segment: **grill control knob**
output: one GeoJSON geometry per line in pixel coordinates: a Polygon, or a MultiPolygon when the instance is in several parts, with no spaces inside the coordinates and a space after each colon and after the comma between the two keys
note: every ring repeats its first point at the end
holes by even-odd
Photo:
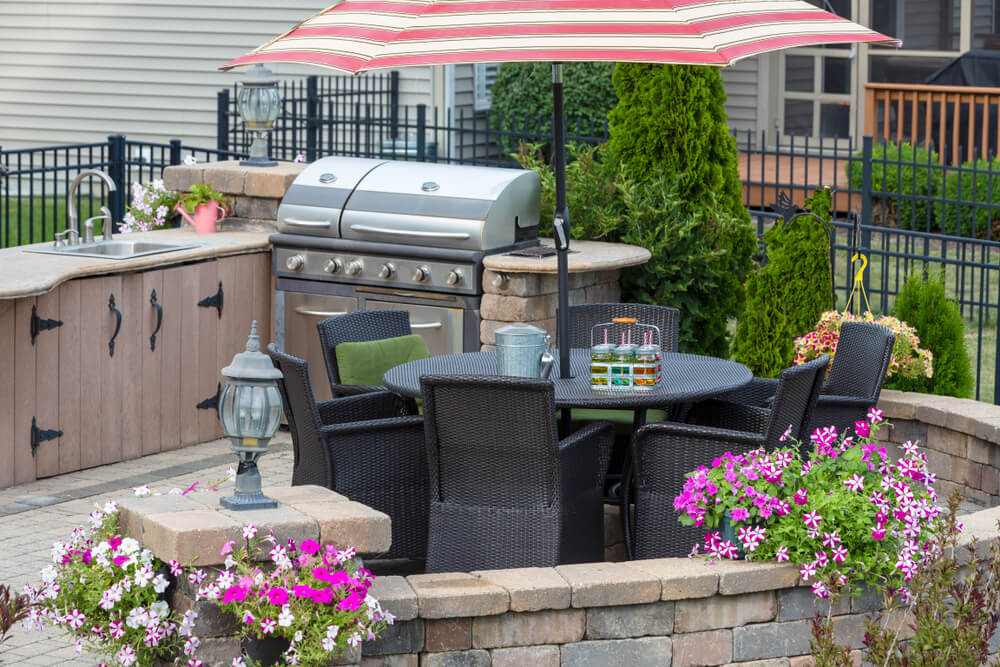
{"type": "Polygon", "coordinates": [[[396,273],[396,269],[395,265],[389,262],[385,262],[380,268],[378,274],[380,278],[385,279],[389,279],[393,277],[396,273]]]}
{"type": "Polygon", "coordinates": [[[414,282],[423,282],[429,279],[431,271],[429,267],[424,265],[414,268],[411,277],[414,282]]]}
{"type": "Polygon", "coordinates": [[[461,269],[456,268],[449,272],[446,277],[446,283],[451,286],[455,286],[460,284],[463,280],[464,276],[461,269]]]}
{"type": "Polygon", "coordinates": [[[342,268],[342,264],[340,260],[336,259],[331,259],[325,264],[324,269],[328,274],[335,274],[339,272],[342,268]]]}
{"type": "Polygon", "coordinates": [[[364,267],[362,261],[358,260],[354,260],[347,265],[346,270],[347,274],[351,276],[356,276],[362,273],[364,267]]]}
{"type": "Polygon", "coordinates": [[[286,266],[288,270],[293,271],[300,271],[304,264],[304,257],[301,255],[295,255],[290,257],[286,261],[286,266]]]}

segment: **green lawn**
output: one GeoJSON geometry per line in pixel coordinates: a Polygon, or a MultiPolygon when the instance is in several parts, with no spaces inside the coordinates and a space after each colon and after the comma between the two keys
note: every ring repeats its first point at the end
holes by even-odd
{"type": "MultiPolygon", "coordinates": [[[[54,232],[64,230],[66,223],[66,197],[44,197],[22,198],[19,203],[16,198],[9,198],[0,193],[0,247],[8,247],[52,240],[54,232]]],[[[101,201],[82,197],[80,204],[79,217],[81,221],[99,213],[101,201]]],[[[96,233],[100,233],[100,222],[98,222],[96,233]]]]}

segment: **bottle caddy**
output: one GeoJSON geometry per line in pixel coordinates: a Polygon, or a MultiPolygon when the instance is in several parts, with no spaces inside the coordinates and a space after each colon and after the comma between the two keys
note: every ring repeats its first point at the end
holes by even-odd
{"type": "Polygon", "coordinates": [[[661,379],[661,359],[660,332],[657,326],[637,323],[636,318],[615,318],[612,322],[594,325],[591,331],[591,389],[602,391],[615,391],[624,390],[647,391],[654,389],[661,379]],[[642,345],[633,343],[633,331],[637,340],[642,340],[642,345]],[[620,343],[616,345],[613,341],[620,338],[620,343]]]}

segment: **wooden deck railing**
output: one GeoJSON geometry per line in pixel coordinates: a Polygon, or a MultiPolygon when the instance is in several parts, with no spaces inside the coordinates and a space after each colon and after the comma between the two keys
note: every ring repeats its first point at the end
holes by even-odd
{"type": "Polygon", "coordinates": [[[903,84],[867,83],[866,88],[865,123],[864,134],[870,134],[878,141],[908,142],[915,145],[932,146],[940,153],[941,162],[955,164],[980,158],[986,159],[998,153],[998,138],[1000,134],[1000,88],[903,84]]]}

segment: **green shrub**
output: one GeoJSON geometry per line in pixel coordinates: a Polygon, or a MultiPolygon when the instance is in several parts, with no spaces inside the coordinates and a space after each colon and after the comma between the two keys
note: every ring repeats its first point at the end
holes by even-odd
{"type": "MultiPolygon", "coordinates": [[[[747,301],[737,328],[734,358],[749,367],[759,377],[774,377],[793,363],[793,340],[811,330],[824,311],[834,307],[829,256],[829,234],[825,225],[813,216],[799,215],[784,225],[776,224],[763,235],[767,248],[767,263],[753,271],[747,284],[747,301]]],[[[826,221],[830,220],[831,194],[829,190],[819,190],[806,201],[806,207],[826,221]]]]}
{"type": "Polygon", "coordinates": [[[937,280],[920,275],[909,276],[895,301],[894,315],[916,329],[922,347],[933,353],[933,377],[904,378],[895,376],[885,386],[895,389],[961,397],[971,397],[973,382],[969,357],[964,344],[964,321],[956,303],[947,297],[942,274],[937,280]]]}
{"type": "Polygon", "coordinates": [[[981,159],[974,162],[963,163],[960,168],[949,171],[945,181],[945,194],[947,200],[957,200],[963,203],[946,202],[943,207],[938,207],[938,225],[943,233],[960,236],[973,236],[973,222],[976,236],[988,238],[992,228],[1000,219],[1000,208],[990,208],[991,204],[1000,206],[1000,159],[991,163],[981,159]]]}
{"type": "Polygon", "coordinates": [[[711,195],[701,202],[693,202],[682,196],[681,176],[668,177],[662,173],[651,179],[640,181],[624,176],[617,180],[622,204],[619,214],[611,207],[604,208],[605,228],[616,226],[619,241],[648,249],[653,257],[645,265],[624,270],[621,281],[623,301],[671,306],[679,309],[679,343],[681,351],[723,357],[730,356],[728,319],[742,308],[744,299],[743,285],[752,267],[750,256],[757,242],[754,233],[742,219],[732,215],[711,195]]]}
{"type": "MultiPolygon", "coordinates": [[[[494,123],[503,121],[503,128],[516,132],[551,134],[551,121],[553,112],[551,63],[502,63],[491,87],[491,112],[494,116],[494,123]],[[536,124],[540,117],[541,125],[536,124]]],[[[583,134],[589,133],[592,122],[596,136],[600,136],[609,112],[617,102],[612,77],[615,63],[563,63],[564,108],[568,124],[567,135],[576,135],[578,125],[583,134]]],[[[504,147],[508,153],[517,150],[517,146],[512,143],[504,147]]]]}
{"type": "MultiPolygon", "coordinates": [[[[930,225],[933,230],[938,222],[940,204],[910,197],[917,196],[940,197],[942,174],[938,153],[906,143],[900,145],[890,142],[874,146],[872,153],[872,191],[885,193],[875,198],[884,200],[890,216],[894,218],[900,228],[924,230],[930,225]]],[[[846,165],[847,175],[851,188],[859,189],[863,188],[863,161],[856,159],[846,165]]],[[[856,158],[863,158],[863,152],[857,152],[856,158]]]]}
{"type": "Polygon", "coordinates": [[[661,172],[668,177],[679,177],[680,197],[694,203],[714,199],[722,210],[749,223],[749,216],[744,206],[734,139],[729,132],[724,106],[726,98],[719,69],[703,66],[665,65],[618,63],[613,78],[619,101],[609,115],[609,160],[621,161],[628,173],[638,181],[653,179],[661,172]]]}

